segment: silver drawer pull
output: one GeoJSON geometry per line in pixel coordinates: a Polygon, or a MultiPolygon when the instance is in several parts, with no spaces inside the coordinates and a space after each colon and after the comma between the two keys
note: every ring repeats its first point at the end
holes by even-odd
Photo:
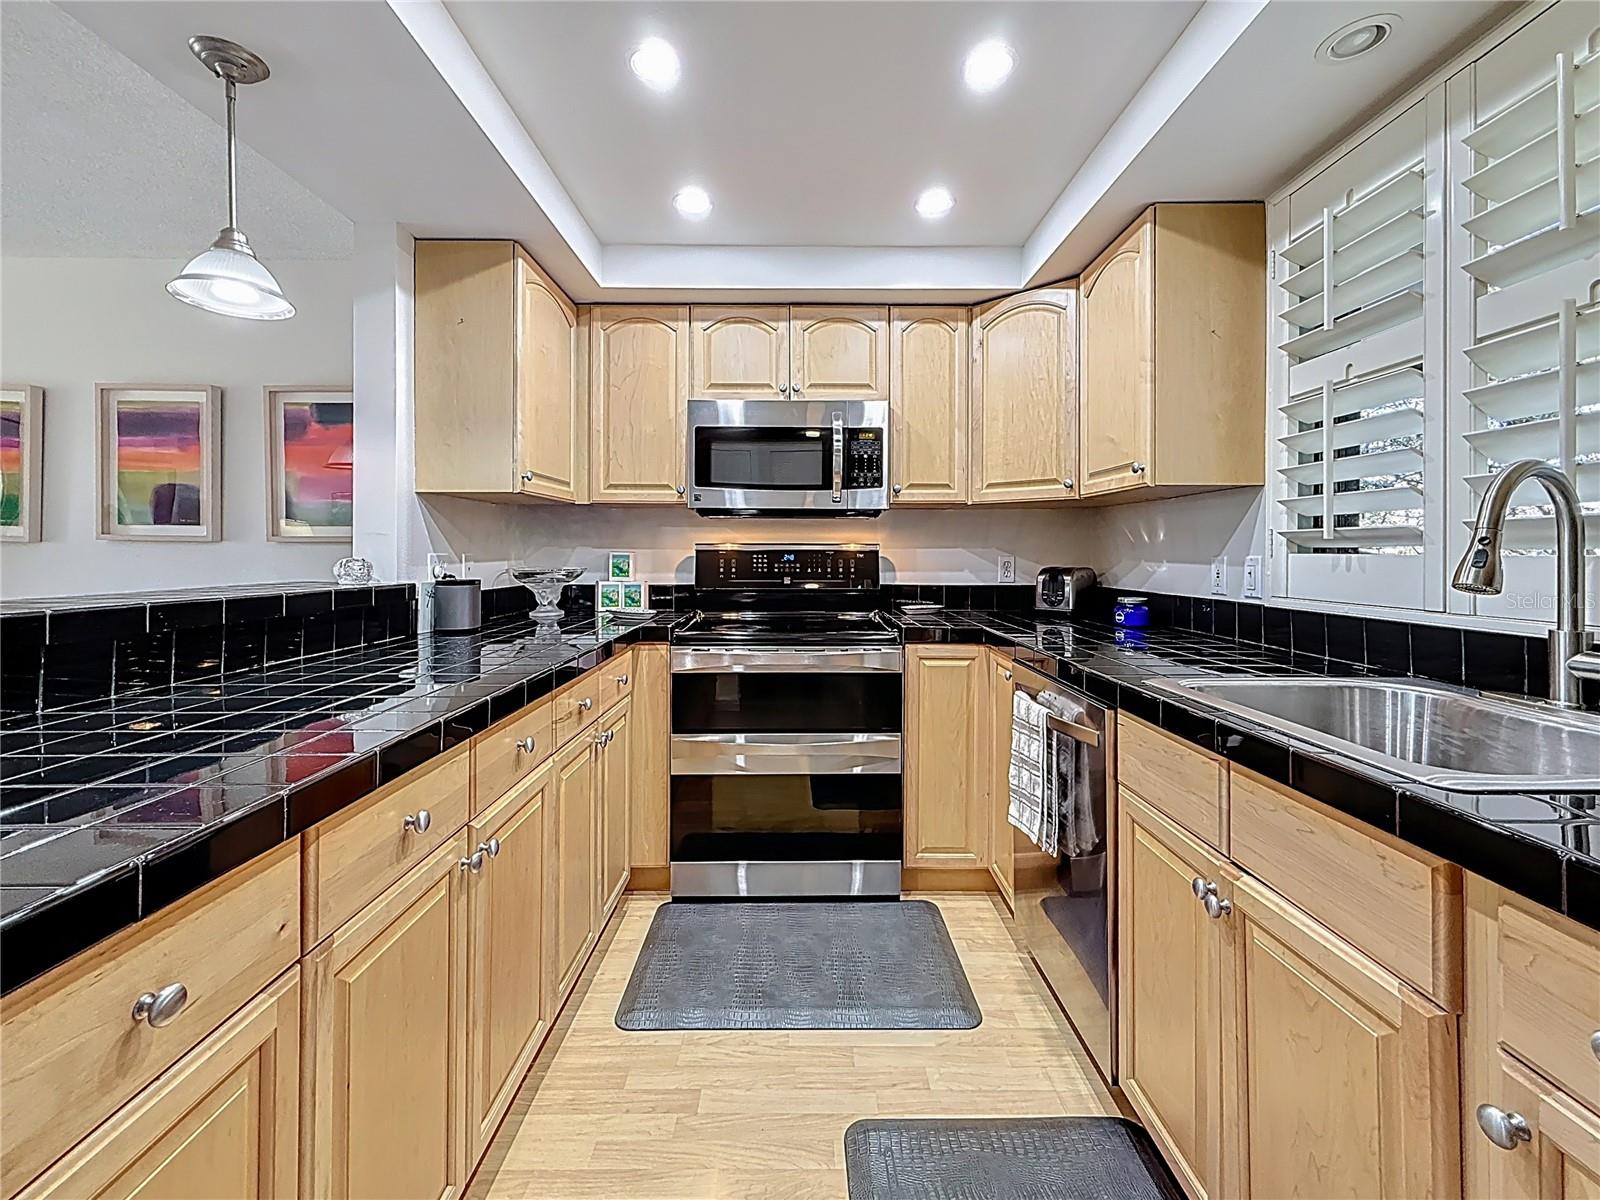
{"type": "Polygon", "coordinates": [[[1590,1048],[1595,1058],[1600,1061],[1600,1030],[1596,1030],[1590,1037],[1589,1042],[1590,1048]]]}
{"type": "Polygon", "coordinates": [[[461,871],[476,874],[480,873],[485,863],[485,855],[482,848],[470,856],[459,860],[459,867],[461,871]]]}
{"type": "Polygon", "coordinates": [[[1210,919],[1215,920],[1230,914],[1233,909],[1233,902],[1225,898],[1220,898],[1214,894],[1207,894],[1202,902],[1207,915],[1210,919]]]}
{"type": "Polygon", "coordinates": [[[173,1021],[187,1005],[188,995],[186,987],[180,983],[173,983],[155,992],[142,993],[136,1000],[132,1009],[132,1018],[136,1021],[144,1020],[153,1028],[164,1027],[173,1021]]]}
{"type": "Polygon", "coordinates": [[[487,854],[489,858],[496,858],[500,851],[501,845],[497,837],[492,837],[480,843],[477,849],[480,853],[487,854]]]}
{"type": "Polygon", "coordinates": [[[615,677],[618,686],[627,687],[630,681],[630,676],[626,672],[615,677]]]}
{"type": "Polygon", "coordinates": [[[517,749],[525,753],[532,753],[535,749],[535,739],[531,734],[523,738],[518,739],[515,743],[517,749]]]}
{"type": "Polygon", "coordinates": [[[1196,898],[1202,901],[1209,895],[1215,895],[1217,891],[1217,885],[1212,882],[1196,876],[1191,883],[1191,889],[1196,898]]]}
{"type": "Polygon", "coordinates": [[[589,711],[593,706],[593,698],[585,698],[578,699],[577,706],[580,711],[589,711]]]}
{"type": "Polygon", "coordinates": [[[405,832],[426,833],[431,825],[431,812],[425,808],[419,810],[414,814],[409,814],[404,817],[403,826],[405,832]]]}
{"type": "Polygon", "coordinates": [[[1532,1141],[1532,1131],[1524,1117],[1516,1112],[1508,1112],[1490,1104],[1480,1104],[1476,1110],[1477,1123],[1484,1134],[1496,1147],[1506,1150],[1514,1150],[1522,1143],[1532,1141]]]}

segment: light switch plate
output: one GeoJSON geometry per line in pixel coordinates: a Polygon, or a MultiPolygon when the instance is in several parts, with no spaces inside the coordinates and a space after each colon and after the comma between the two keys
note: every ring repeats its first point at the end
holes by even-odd
{"type": "Polygon", "coordinates": [[[1262,564],[1261,555],[1248,555],[1244,561],[1244,573],[1242,595],[1248,598],[1261,598],[1262,594],[1261,574],[1262,564]]]}
{"type": "Polygon", "coordinates": [[[1014,555],[1001,555],[998,560],[997,581],[1002,584],[1014,584],[1016,580],[1016,560],[1014,555]]]}
{"type": "Polygon", "coordinates": [[[1213,595],[1225,596],[1227,592],[1226,579],[1226,557],[1214,559],[1211,565],[1210,590],[1213,595]]]}

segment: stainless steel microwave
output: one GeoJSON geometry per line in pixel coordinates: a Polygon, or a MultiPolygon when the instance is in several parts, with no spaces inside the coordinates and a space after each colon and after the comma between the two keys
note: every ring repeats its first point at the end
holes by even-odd
{"type": "Polygon", "coordinates": [[[884,401],[852,401],[693,399],[689,402],[687,441],[689,507],[707,516],[877,516],[888,506],[888,403],[884,401]]]}

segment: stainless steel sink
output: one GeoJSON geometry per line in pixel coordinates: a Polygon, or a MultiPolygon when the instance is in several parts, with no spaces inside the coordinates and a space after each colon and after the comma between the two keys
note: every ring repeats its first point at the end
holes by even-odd
{"type": "Polygon", "coordinates": [[[1148,686],[1285,733],[1424,784],[1486,792],[1600,790],[1600,718],[1407,679],[1238,678],[1147,679],[1148,686]]]}

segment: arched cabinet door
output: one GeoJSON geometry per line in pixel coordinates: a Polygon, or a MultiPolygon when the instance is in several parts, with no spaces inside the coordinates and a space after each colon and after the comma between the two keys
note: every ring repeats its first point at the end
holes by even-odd
{"type": "Polygon", "coordinates": [[[789,310],[787,306],[751,307],[696,306],[691,308],[691,395],[698,398],[782,399],[788,397],[790,381],[789,342],[789,310]]]}
{"type": "Polygon", "coordinates": [[[970,420],[968,397],[969,369],[968,309],[958,307],[896,307],[891,314],[890,375],[891,439],[890,443],[892,503],[899,505],[928,504],[943,505],[964,503],[968,497],[967,437],[970,420]]]}
{"type": "Polygon", "coordinates": [[[1083,274],[1080,289],[1080,494],[1092,495],[1150,484],[1152,421],[1154,411],[1153,254],[1154,210],[1149,210],[1083,274]]]}
{"type": "Polygon", "coordinates": [[[1076,498],[1076,346],[1077,292],[1075,286],[1059,285],[1012,296],[976,311],[973,324],[972,431],[970,442],[971,499],[975,503],[1055,500],[1076,498]]]}
{"type": "Polygon", "coordinates": [[[689,362],[689,308],[682,306],[597,306],[590,311],[590,472],[592,501],[612,503],[681,503],[683,494],[689,362]]]}
{"type": "Polygon", "coordinates": [[[519,250],[517,254],[518,274],[517,359],[516,382],[518,423],[519,491],[553,500],[584,501],[584,435],[579,388],[579,325],[577,309],[533,261],[519,250]]]}
{"type": "Polygon", "coordinates": [[[890,357],[888,309],[881,307],[796,306],[790,309],[792,348],[791,394],[796,398],[815,400],[879,400],[889,398],[890,357]]]}

